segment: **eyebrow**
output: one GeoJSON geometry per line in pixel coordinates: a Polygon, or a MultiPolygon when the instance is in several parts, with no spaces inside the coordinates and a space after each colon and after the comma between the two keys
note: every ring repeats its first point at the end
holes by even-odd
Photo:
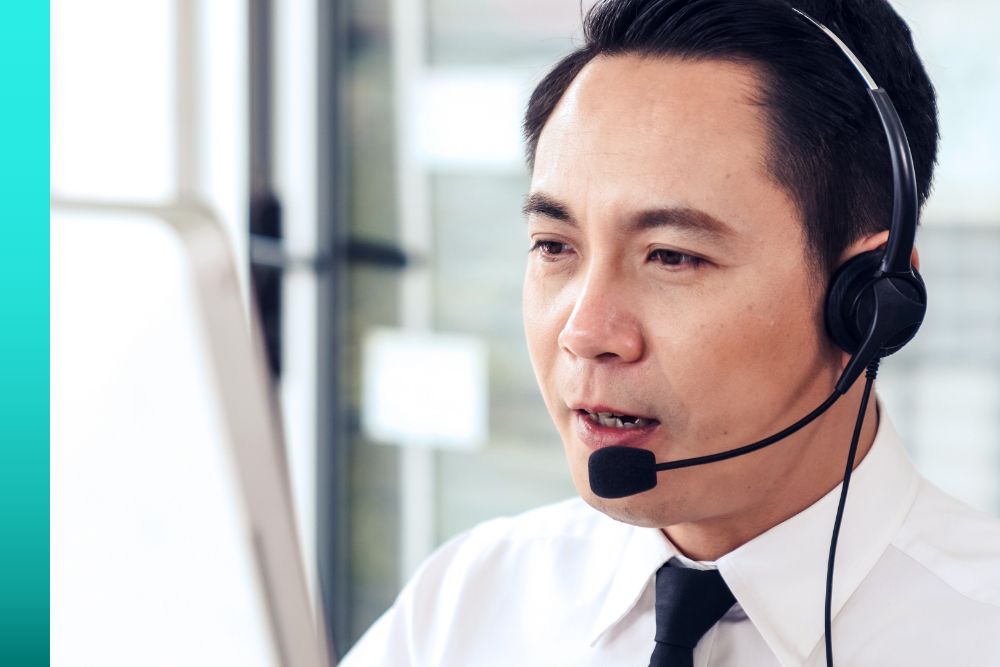
{"type": "MultiPolygon", "coordinates": [[[[661,207],[644,210],[630,215],[626,231],[642,231],[660,228],[670,227],[713,240],[724,240],[733,238],[737,235],[734,229],[715,217],[703,211],[687,207],[661,207]]],[[[535,192],[526,197],[522,212],[525,216],[540,215],[575,227],[579,224],[571,215],[567,206],[555,198],[540,192],[535,192]]]]}

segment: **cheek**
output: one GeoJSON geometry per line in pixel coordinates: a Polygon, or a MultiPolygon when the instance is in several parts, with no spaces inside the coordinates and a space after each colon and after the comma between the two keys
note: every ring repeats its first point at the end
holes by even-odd
{"type": "Polygon", "coordinates": [[[530,267],[526,271],[522,293],[522,316],[526,340],[530,358],[539,383],[544,390],[545,381],[557,351],[559,333],[561,329],[557,312],[553,306],[551,296],[543,288],[530,267]]]}
{"type": "Polygon", "coordinates": [[[658,313],[660,322],[674,322],[653,334],[661,368],[686,396],[709,402],[732,401],[735,394],[743,394],[751,387],[758,385],[765,387],[775,384],[773,380],[810,368],[819,348],[816,299],[805,290],[788,289],[789,282],[746,280],[715,294],[702,294],[683,307],[677,306],[672,313],[658,313]]]}
{"type": "Polygon", "coordinates": [[[526,272],[522,293],[522,316],[529,356],[542,397],[557,427],[562,432],[566,425],[560,416],[561,412],[557,389],[561,378],[565,380],[565,366],[560,363],[561,348],[559,338],[573,308],[574,291],[573,280],[553,280],[549,277],[534,275],[530,266],[526,272]]]}

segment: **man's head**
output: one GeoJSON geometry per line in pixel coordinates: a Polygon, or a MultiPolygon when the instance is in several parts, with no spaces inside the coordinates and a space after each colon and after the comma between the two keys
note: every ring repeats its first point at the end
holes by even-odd
{"type": "MultiPolygon", "coordinates": [[[[627,429],[631,444],[652,449],[658,460],[686,458],[745,444],[783,428],[811,410],[829,394],[845,358],[824,333],[821,301],[830,271],[847,256],[879,245],[889,224],[892,194],[888,153],[881,127],[858,75],[832,42],[783,3],[772,0],[614,0],[597,5],[586,18],[585,45],[559,63],[536,89],[524,120],[533,182],[525,209],[533,245],[525,280],[524,315],[530,352],[546,403],[565,444],[574,480],[584,498],[613,516],[646,526],[720,520],[766,507],[787,484],[808,484],[819,453],[815,447],[788,445],[710,466],[674,471],[656,489],[627,500],[603,501],[590,494],[585,465],[591,451],[612,436],[587,413],[612,412],[652,420],[627,429]]],[[[935,96],[901,20],[885,3],[862,1],[800,6],[842,36],[893,98],[912,144],[921,202],[927,195],[937,143],[935,96]]],[[[844,415],[844,403],[799,435],[799,442],[815,441],[844,415]]]]}

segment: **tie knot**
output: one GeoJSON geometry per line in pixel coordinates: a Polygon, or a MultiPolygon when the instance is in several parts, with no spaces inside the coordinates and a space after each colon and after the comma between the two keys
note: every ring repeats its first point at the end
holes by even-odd
{"type": "Polygon", "coordinates": [[[673,567],[668,564],[662,566],[656,573],[655,609],[656,613],[656,642],[693,649],[702,637],[726,612],[735,602],[735,598],[717,570],[698,570],[680,567],[673,567]]]}

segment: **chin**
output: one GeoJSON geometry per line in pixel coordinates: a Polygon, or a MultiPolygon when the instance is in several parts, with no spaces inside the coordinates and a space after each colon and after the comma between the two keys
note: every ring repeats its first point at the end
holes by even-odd
{"type": "Polygon", "coordinates": [[[636,495],[611,499],[598,496],[592,492],[589,479],[588,466],[590,450],[579,443],[572,443],[572,447],[567,446],[567,456],[572,480],[580,497],[590,506],[617,521],[643,527],[660,527],[672,524],[662,522],[672,513],[667,510],[673,503],[661,493],[663,489],[659,486],[636,495]]]}
{"type": "Polygon", "coordinates": [[[629,497],[610,499],[598,497],[590,491],[589,485],[586,481],[582,489],[578,484],[578,490],[582,499],[592,507],[613,519],[625,523],[641,527],[662,528],[684,521],[675,504],[660,495],[654,489],[629,497]]]}

